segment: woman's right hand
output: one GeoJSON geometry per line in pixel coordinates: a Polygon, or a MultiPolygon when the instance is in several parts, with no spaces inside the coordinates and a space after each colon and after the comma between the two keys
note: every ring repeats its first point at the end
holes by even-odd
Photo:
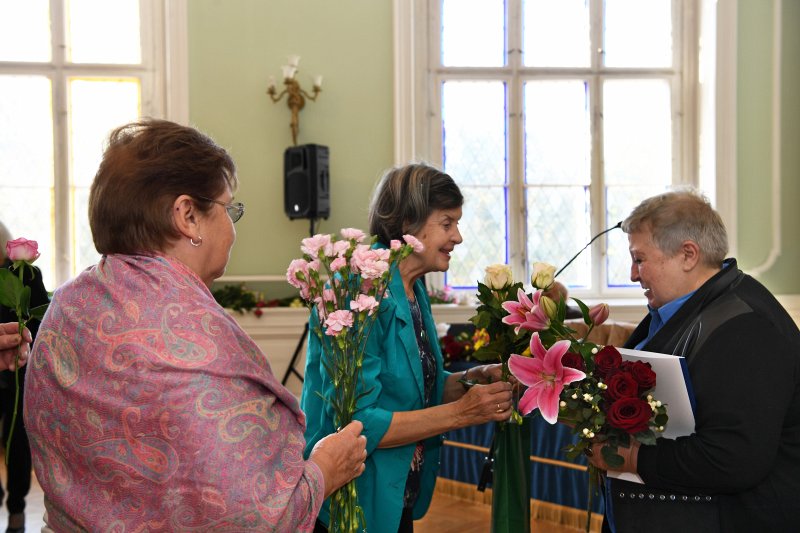
{"type": "Polygon", "coordinates": [[[457,415],[460,419],[459,428],[492,421],[501,421],[508,420],[512,411],[512,384],[504,381],[498,381],[485,385],[474,385],[457,401],[453,404],[457,410],[457,415]]]}
{"type": "Polygon", "coordinates": [[[324,489],[326,498],[336,490],[354,478],[362,474],[365,468],[364,462],[367,456],[366,445],[366,437],[360,434],[364,425],[359,421],[355,420],[336,433],[329,435],[318,441],[312,450],[309,459],[319,466],[323,474],[325,485],[324,489]]]}

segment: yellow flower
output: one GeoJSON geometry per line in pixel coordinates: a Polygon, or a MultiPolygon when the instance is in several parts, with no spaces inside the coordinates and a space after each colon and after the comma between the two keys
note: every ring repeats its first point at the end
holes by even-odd
{"type": "Polygon", "coordinates": [[[476,330],[473,336],[473,340],[474,350],[477,350],[490,342],[490,338],[488,333],[485,329],[481,328],[476,330]]]}

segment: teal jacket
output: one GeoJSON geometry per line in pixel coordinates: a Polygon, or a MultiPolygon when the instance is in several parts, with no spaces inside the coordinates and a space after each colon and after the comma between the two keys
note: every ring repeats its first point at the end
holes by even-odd
{"type": "MultiPolygon", "coordinates": [[[[397,533],[402,511],[405,485],[416,444],[380,449],[376,448],[389,427],[394,412],[423,409],[423,376],[412,317],[400,275],[395,267],[387,293],[382,302],[367,344],[363,365],[363,389],[370,392],[359,400],[355,418],[363,423],[368,455],[365,472],[357,479],[359,501],[364,511],[368,533],[397,533]]],[[[313,330],[318,321],[314,313],[311,319],[301,406],[307,417],[305,458],[309,455],[314,446],[321,438],[334,432],[332,409],[317,394],[329,395],[333,386],[321,362],[322,353],[321,344],[313,330]]],[[[429,507],[440,462],[440,450],[443,439],[441,435],[425,440],[425,457],[420,494],[413,511],[414,519],[421,518],[429,507]]],[[[425,328],[436,360],[436,382],[431,401],[433,406],[441,403],[445,378],[448,373],[443,370],[442,359],[428,297],[421,281],[416,281],[414,291],[421,310],[425,328]]],[[[329,524],[329,508],[327,500],[323,505],[319,518],[323,523],[329,524]]]]}

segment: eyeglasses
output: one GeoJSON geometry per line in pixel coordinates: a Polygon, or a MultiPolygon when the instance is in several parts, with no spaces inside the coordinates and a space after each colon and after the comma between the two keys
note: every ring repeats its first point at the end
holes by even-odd
{"type": "Polygon", "coordinates": [[[233,223],[238,222],[242,217],[244,213],[245,209],[244,204],[240,202],[232,203],[225,203],[221,201],[216,200],[200,196],[196,196],[196,198],[214,203],[221,205],[225,208],[228,215],[233,223]]]}

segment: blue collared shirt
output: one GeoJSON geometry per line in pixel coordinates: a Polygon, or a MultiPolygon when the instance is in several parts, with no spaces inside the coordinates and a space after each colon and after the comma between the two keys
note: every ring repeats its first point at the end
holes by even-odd
{"type": "Polygon", "coordinates": [[[648,304],[648,308],[651,318],[647,337],[636,345],[635,349],[640,349],[649,342],[652,337],[662,328],[665,323],[669,321],[682,306],[696,291],[693,291],[685,295],[669,302],[656,309],[651,308],[648,304]]]}

